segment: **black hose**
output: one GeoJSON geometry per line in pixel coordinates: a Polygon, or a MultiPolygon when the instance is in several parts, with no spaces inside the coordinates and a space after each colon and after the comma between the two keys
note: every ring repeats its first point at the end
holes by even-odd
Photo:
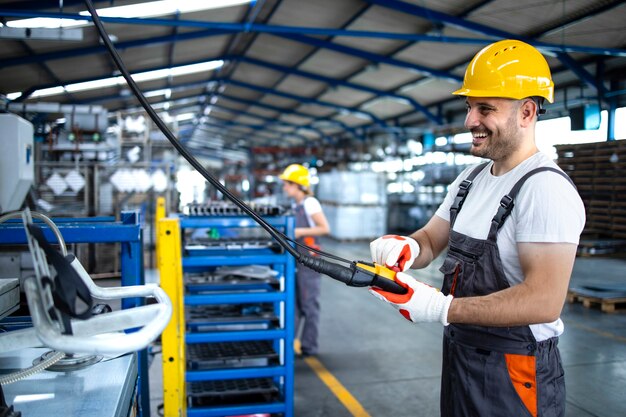
{"type": "Polygon", "coordinates": [[[267,231],[282,247],[299,261],[302,255],[286,241],[282,234],[258,215],[247,205],[225,187],[205,169],[177,139],[161,119],[150,105],[145,97],[122,62],[121,58],[112,44],[91,0],[85,0],[85,3],[100,37],[115,63],[120,72],[137,98],[152,120],[176,149],[205,179],[267,231]]]}
{"type": "MultiPolygon", "coordinates": [[[[325,253],[297,242],[289,238],[269,224],[250,207],[233,194],[206,170],[177,139],[152,108],[132,78],[110,40],[108,35],[91,1],[85,0],[86,5],[101,39],[122,75],[146,112],[175,148],[206,180],[268,232],[278,243],[282,247],[294,257],[296,261],[311,269],[324,274],[332,278],[345,283],[350,286],[355,286],[359,287],[369,285],[376,279],[376,275],[368,274],[357,268],[355,263],[339,257],[325,253]],[[300,253],[287,242],[292,241],[298,246],[319,254],[350,264],[350,266],[338,265],[320,258],[300,253]]],[[[405,289],[390,280],[386,286],[390,286],[394,290],[401,292],[405,289]]]]}

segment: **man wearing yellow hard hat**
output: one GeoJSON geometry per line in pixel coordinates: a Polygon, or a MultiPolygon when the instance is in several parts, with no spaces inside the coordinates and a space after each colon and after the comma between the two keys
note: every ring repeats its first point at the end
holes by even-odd
{"type": "Polygon", "coordinates": [[[445,278],[440,292],[399,271],[396,279],[409,290],[402,296],[372,289],[374,295],[398,309],[411,322],[440,322],[443,326],[443,359],[440,408],[442,416],[535,416],[565,416],[565,390],[563,372],[557,342],[565,328],[560,316],[565,299],[579,239],[586,219],[583,204],[571,181],[549,156],[539,152],[535,142],[535,127],[545,101],[554,102],[554,86],[546,59],[533,46],[517,40],[504,40],[489,45],[478,52],[467,67],[462,87],[452,94],[464,97],[467,110],[465,125],[472,135],[471,153],[490,161],[466,169],[451,185],[444,201],[426,226],[408,236],[383,236],[370,243],[373,261],[403,270],[426,267],[446,249],[447,254],[440,270],[445,278]]]}
{"type": "MultiPolygon", "coordinates": [[[[279,178],[283,180],[283,192],[294,201],[295,226],[295,237],[298,242],[313,248],[318,248],[316,237],[328,234],[331,230],[319,202],[313,195],[309,170],[301,164],[292,164],[286,168],[279,178]]],[[[299,264],[296,273],[296,320],[295,325],[296,331],[302,326],[302,334],[298,354],[305,356],[318,354],[318,331],[320,312],[320,302],[321,278],[320,274],[299,264]]]]}

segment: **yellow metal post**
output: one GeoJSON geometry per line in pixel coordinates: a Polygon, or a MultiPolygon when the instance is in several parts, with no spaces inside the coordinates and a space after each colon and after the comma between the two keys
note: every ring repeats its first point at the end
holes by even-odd
{"type": "Polygon", "coordinates": [[[178,219],[161,218],[158,222],[158,251],[157,255],[160,278],[160,285],[170,298],[173,304],[173,310],[172,319],[162,334],[162,349],[164,417],[186,417],[185,357],[185,331],[182,259],[180,228],[178,219]]]}
{"type": "Polygon", "coordinates": [[[156,201],[155,220],[154,226],[155,246],[155,252],[157,259],[157,268],[158,266],[158,260],[159,252],[158,248],[159,242],[159,234],[158,229],[160,220],[166,217],[166,201],[164,197],[158,197],[156,201]]]}

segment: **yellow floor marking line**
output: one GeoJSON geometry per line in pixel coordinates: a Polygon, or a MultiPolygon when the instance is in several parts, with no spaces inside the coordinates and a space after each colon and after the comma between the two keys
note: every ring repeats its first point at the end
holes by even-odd
{"type": "Polygon", "coordinates": [[[582,329],[602,336],[615,340],[626,343],[626,337],[616,335],[612,333],[599,330],[590,327],[575,323],[568,323],[568,325],[571,325],[580,329],[582,329]]]}
{"type": "Polygon", "coordinates": [[[351,394],[324,366],[317,358],[310,356],[303,359],[339,400],[348,410],[354,417],[371,417],[370,415],[356,399],[351,394]]]}

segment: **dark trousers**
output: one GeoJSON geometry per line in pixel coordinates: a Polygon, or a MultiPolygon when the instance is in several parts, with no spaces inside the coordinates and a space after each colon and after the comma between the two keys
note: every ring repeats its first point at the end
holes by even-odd
{"type": "Polygon", "coordinates": [[[296,298],[295,327],[297,332],[302,322],[303,324],[302,334],[300,339],[302,352],[306,354],[317,354],[318,350],[318,341],[320,310],[320,305],[319,301],[321,289],[321,278],[320,274],[305,267],[299,265],[296,276],[296,298]]]}

